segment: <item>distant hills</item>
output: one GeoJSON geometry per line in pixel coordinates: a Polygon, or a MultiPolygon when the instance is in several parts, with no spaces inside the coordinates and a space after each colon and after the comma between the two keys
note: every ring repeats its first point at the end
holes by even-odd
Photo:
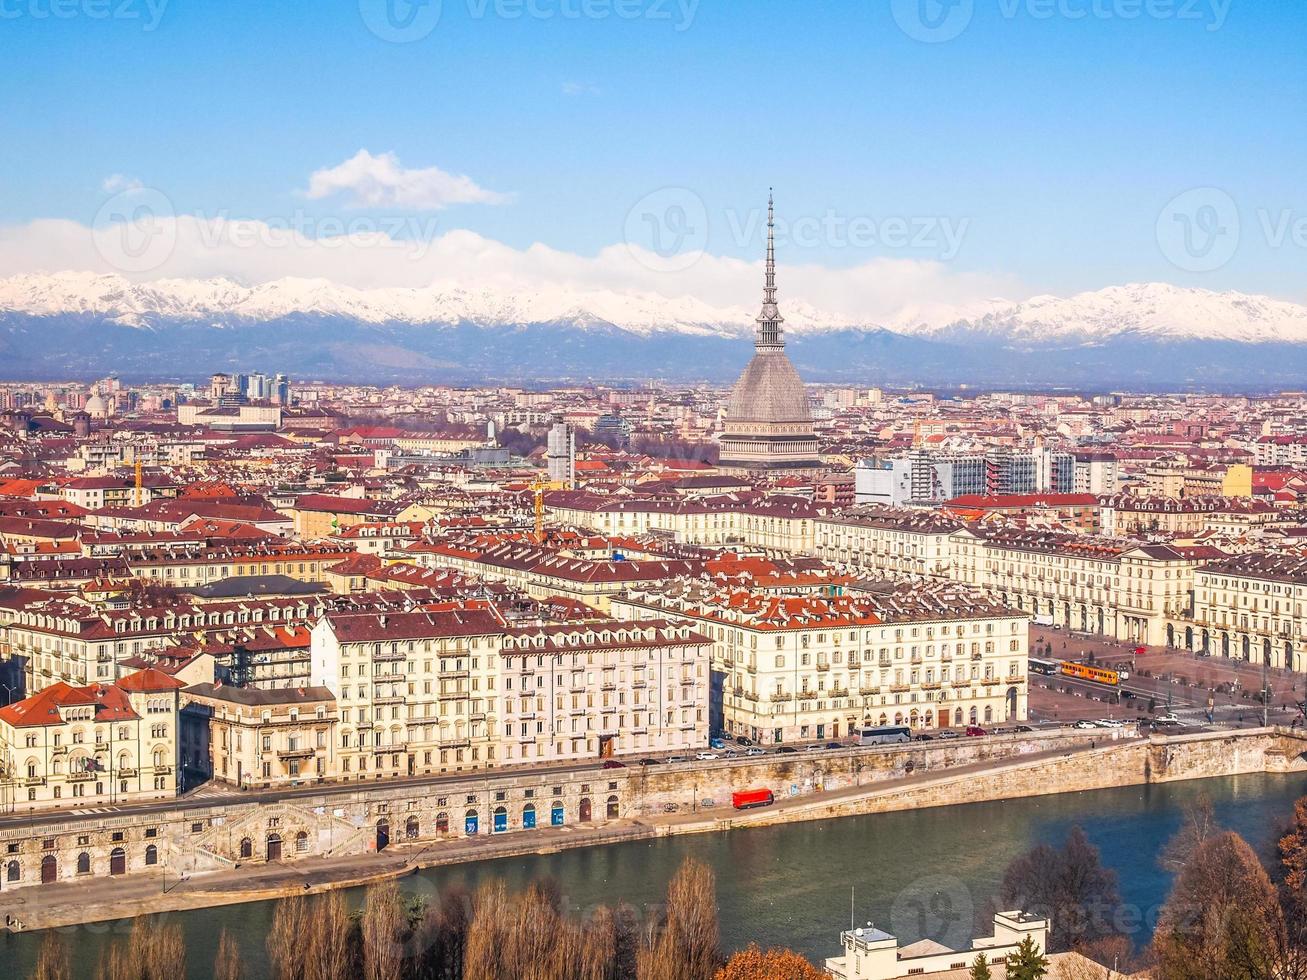
{"type": "MultiPolygon", "coordinates": [[[[380,382],[454,382],[606,379],[731,380],[749,359],[754,309],[712,307],[694,299],[567,289],[517,292],[449,287],[361,290],[321,280],[285,279],[249,288],[224,279],[132,282],[117,276],[67,273],[0,278],[0,378],[96,377],[114,369],[126,377],[195,378],[223,368],[264,367],[304,377],[380,382]]],[[[998,299],[885,324],[850,323],[793,300],[784,304],[791,355],[806,380],[850,383],[1148,389],[1250,389],[1303,386],[1307,376],[1307,307],[1261,296],[1153,284],[1122,285],[1066,298],[1043,296],[1016,303],[998,299]]]]}

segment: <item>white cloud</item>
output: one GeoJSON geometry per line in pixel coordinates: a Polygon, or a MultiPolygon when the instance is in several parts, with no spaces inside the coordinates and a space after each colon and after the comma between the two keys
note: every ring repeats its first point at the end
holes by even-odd
{"type": "Polygon", "coordinates": [[[108,176],[102,182],[102,191],[112,194],[128,191],[140,190],[144,185],[139,179],[116,173],[108,176]]]}
{"type": "Polygon", "coordinates": [[[467,176],[448,173],[437,167],[414,169],[403,167],[395,154],[390,152],[375,155],[361,148],[354,156],[333,167],[320,169],[311,174],[305,194],[309,199],[320,199],[337,195],[346,195],[347,203],[354,207],[393,208],[417,210],[439,210],[454,204],[472,203],[499,204],[509,200],[509,196],[483,188],[467,176]]]}
{"type": "MultiPolygon", "coordinates": [[[[183,215],[151,217],[148,233],[171,244],[156,266],[144,272],[118,267],[108,260],[119,253],[120,224],[91,228],[64,219],[47,219],[16,226],[0,226],[0,268],[10,274],[79,271],[124,275],[131,280],[227,278],[250,286],[288,277],[325,280],[357,288],[423,287],[435,284],[526,293],[559,288],[694,299],[714,307],[752,310],[761,300],[761,263],[705,253],[685,270],[660,272],[657,259],[622,243],[607,246],[591,257],[563,251],[539,243],[519,249],[463,229],[434,234],[434,219],[413,219],[397,224],[361,221],[341,234],[340,228],[296,229],[258,221],[238,221],[183,215]]],[[[1020,299],[1030,293],[1013,279],[961,271],[940,261],[880,258],[840,269],[805,262],[793,254],[781,258],[780,283],[782,309],[794,321],[806,319],[804,309],[818,310],[848,324],[892,324],[915,320],[944,307],[965,306],[1000,296],[1020,299]]]]}

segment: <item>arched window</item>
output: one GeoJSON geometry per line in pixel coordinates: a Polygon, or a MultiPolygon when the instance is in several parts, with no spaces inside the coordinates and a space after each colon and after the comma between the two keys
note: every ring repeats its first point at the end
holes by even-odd
{"type": "Polygon", "coordinates": [[[83,852],[78,855],[76,864],[77,874],[82,875],[90,874],[91,870],[91,858],[88,852],[83,852]]]}
{"type": "Polygon", "coordinates": [[[19,862],[15,861],[11,861],[7,863],[6,874],[6,879],[10,882],[18,882],[21,877],[21,870],[19,862]]]}
{"type": "Polygon", "coordinates": [[[993,720],[993,710],[992,706],[987,705],[984,710],[984,721],[990,724],[993,720]]]}
{"type": "Polygon", "coordinates": [[[122,848],[115,848],[111,851],[110,858],[110,874],[114,876],[126,874],[126,851],[122,848]]]}
{"type": "Polygon", "coordinates": [[[309,838],[307,832],[301,831],[297,833],[295,840],[295,851],[298,853],[306,853],[309,848],[309,838]]]}
{"type": "Polygon", "coordinates": [[[250,859],[252,856],[252,840],[249,838],[245,838],[240,842],[239,853],[241,859],[250,859]]]}
{"type": "Polygon", "coordinates": [[[146,847],[145,854],[145,862],[146,866],[154,866],[158,864],[158,850],[156,845],[151,844],[146,847]]]}
{"type": "Polygon", "coordinates": [[[407,839],[416,839],[419,835],[419,819],[415,816],[411,816],[406,820],[405,831],[405,835],[407,839]]]}

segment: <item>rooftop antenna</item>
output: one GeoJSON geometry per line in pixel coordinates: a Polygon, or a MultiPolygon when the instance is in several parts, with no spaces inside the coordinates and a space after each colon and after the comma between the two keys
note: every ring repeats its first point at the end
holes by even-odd
{"type": "Polygon", "coordinates": [[[854,898],[855,886],[851,885],[850,923],[850,930],[852,931],[855,927],[854,898]]]}

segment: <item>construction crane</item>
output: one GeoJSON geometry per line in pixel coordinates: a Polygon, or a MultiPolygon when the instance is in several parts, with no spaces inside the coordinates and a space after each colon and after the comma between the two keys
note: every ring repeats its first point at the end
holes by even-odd
{"type": "Polygon", "coordinates": [[[139,457],[135,460],[134,473],[134,506],[138,508],[142,506],[143,502],[143,480],[142,463],[139,457]]]}
{"type": "Polygon", "coordinates": [[[560,482],[536,479],[529,485],[533,495],[534,527],[534,537],[537,544],[544,544],[544,519],[545,515],[544,494],[545,490],[561,489],[565,485],[560,482]]]}

